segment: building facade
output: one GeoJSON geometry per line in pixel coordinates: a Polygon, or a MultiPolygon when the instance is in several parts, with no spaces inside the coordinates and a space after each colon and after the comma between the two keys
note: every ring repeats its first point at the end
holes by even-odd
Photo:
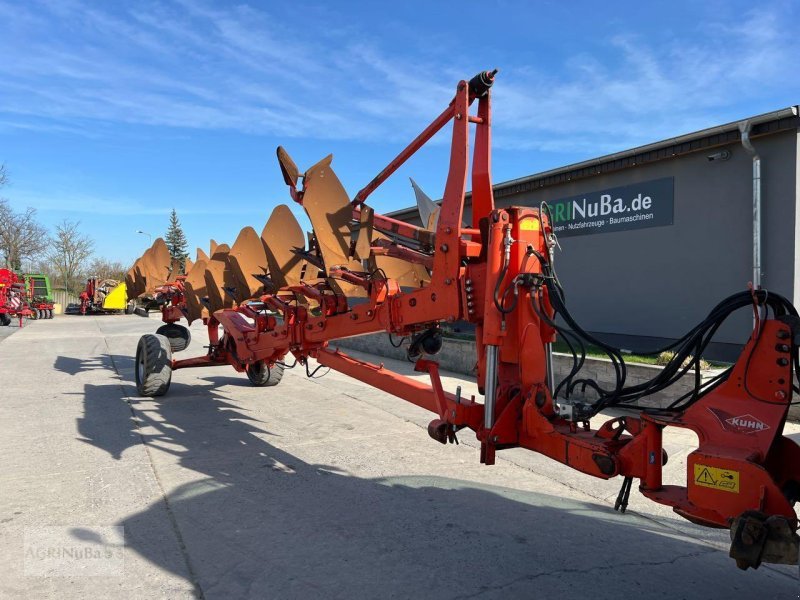
{"type": "MultiPolygon", "coordinates": [[[[538,206],[545,201],[550,206],[561,247],[556,256],[556,268],[565,289],[570,310],[585,329],[614,344],[634,351],[657,347],[686,333],[722,299],[746,288],[754,276],[754,190],[760,189],[761,285],[800,305],[800,268],[798,238],[800,231],[800,119],[797,106],[495,185],[496,206],[538,206]],[[754,158],[760,159],[760,183],[754,179],[754,158]]],[[[721,328],[708,355],[713,358],[734,358],[751,331],[752,315],[743,310],[721,328]]],[[[416,207],[394,212],[390,216],[419,224],[416,207]]],[[[465,221],[470,222],[469,199],[465,208],[465,221]]]]}

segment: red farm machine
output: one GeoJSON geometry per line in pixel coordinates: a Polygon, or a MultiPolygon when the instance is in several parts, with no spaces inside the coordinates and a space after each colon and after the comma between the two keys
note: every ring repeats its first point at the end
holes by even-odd
{"type": "Polygon", "coordinates": [[[99,314],[120,313],[126,310],[127,304],[127,292],[125,282],[121,283],[113,279],[101,279],[97,277],[89,277],[83,290],[79,296],[80,303],[73,312],[78,312],[82,315],[93,314],[99,314]]]}
{"type": "Polygon", "coordinates": [[[210,255],[200,255],[185,276],[171,278],[170,261],[159,239],[129,273],[130,298],[149,294],[161,308],[164,326],[139,340],[135,373],[139,393],[147,397],[166,394],[175,369],[228,364],[259,386],[279,384],[289,354],[309,372],[309,361],[334,369],[432,412],[428,432],[437,443],[450,444],[465,428],[473,431],[480,443],[480,462],[492,466],[497,451],[519,447],[534,451],[598,479],[623,478],[616,508],[625,509],[634,478],[641,494],[697,524],[731,530],[731,555],[742,569],[768,562],[796,564],[798,551],[796,502],[800,496],[800,446],[782,434],[799,366],[800,318],[788,300],[775,293],[753,288],[720,301],[702,322],[671,346],[675,357],[648,382],[627,384],[623,352],[592,337],[570,315],[554,264],[555,237],[548,206],[497,208],[491,181],[491,90],[495,72],[484,72],[457,85],[454,98],[438,117],[351,200],[334,173],[330,155],[302,173],[281,147],[277,158],[291,198],[306,211],[314,231],[309,243],[286,205],[275,208],[261,234],[246,226],[231,247],[213,244],[210,255]],[[365,202],[373,191],[446,125],[452,126],[449,170],[443,200],[422,228],[375,213],[365,202]],[[665,409],[649,409],[640,402],[693,370],[699,373],[700,356],[723,320],[738,309],[754,311],[754,328],[737,362],[712,380],[700,383],[665,409]],[[464,320],[476,329],[477,381],[482,401],[444,391],[433,356],[442,345],[441,325],[464,320]],[[330,348],[330,341],[375,332],[409,337],[416,370],[431,377],[428,385],[330,348]],[[688,428],[697,434],[700,446],[688,456],[686,486],[664,485],[661,472],[667,458],[661,438],[666,427],[688,428]],[[616,385],[608,390],[581,372],[587,343],[605,348],[616,371],[616,385]],[[172,358],[189,344],[188,330],[177,321],[203,319],[210,340],[207,352],[191,359],[172,358]],[[574,349],[574,367],[564,381],[553,381],[551,348],[558,335],[574,349]],[[473,126],[471,222],[462,220],[470,167],[470,130],[473,126]],[[572,392],[578,387],[595,389],[596,401],[576,400],[572,392]],[[630,415],[611,417],[600,413],[611,408],[631,409],[630,415]],[[710,472],[719,485],[708,485],[701,474],[710,472]]]}
{"type": "Polygon", "coordinates": [[[22,327],[24,318],[32,318],[36,313],[31,308],[29,304],[29,293],[24,280],[18,276],[15,272],[8,269],[0,269],[0,326],[8,326],[15,317],[19,320],[19,326],[22,327]]]}

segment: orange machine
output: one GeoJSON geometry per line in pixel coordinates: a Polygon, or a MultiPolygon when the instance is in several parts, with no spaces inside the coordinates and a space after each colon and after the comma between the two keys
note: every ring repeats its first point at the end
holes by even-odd
{"type": "Polygon", "coordinates": [[[498,450],[523,446],[597,478],[623,477],[617,508],[624,510],[635,478],[642,494],[698,524],[731,529],[731,555],[743,569],[765,562],[797,563],[797,517],[793,507],[800,494],[800,447],[782,434],[798,365],[800,321],[792,304],[776,294],[753,288],[722,301],[703,322],[674,344],[675,358],[650,382],[628,386],[621,352],[594,339],[570,316],[553,263],[555,239],[547,206],[496,208],[490,176],[491,92],[495,70],[458,83],[454,98],[442,113],[350,202],[326,158],[302,174],[282,148],[277,155],[292,198],[306,209],[315,231],[311,246],[292,249],[306,263],[290,277],[267,261],[240,260],[263,286],[254,297],[255,283],[239,283],[226,251],[215,254],[219,264],[193,276],[205,293],[189,300],[182,280],[161,288],[164,320],[172,326],[198,302],[205,306],[210,345],[203,357],[174,360],[168,337],[145,334],[138,345],[136,377],[140,394],[165,394],[174,369],[227,364],[247,373],[254,385],[273,385],[280,380],[288,353],[309,371],[309,358],[433,412],[428,433],[439,443],[453,442],[460,431],[471,428],[481,443],[481,462],[491,466],[498,450]],[[451,156],[446,186],[434,231],[375,214],[365,203],[371,192],[448,123],[452,125],[451,156]],[[662,411],[637,406],[639,400],[670,385],[689,370],[699,370],[700,355],[723,320],[736,309],[754,310],[754,330],[737,363],[712,381],[703,384],[662,411]],[[441,345],[440,323],[467,320],[476,327],[480,401],[444,391],[433,355],[441,345]],[[417,370],[431,376],[427,385],[329,348],[329,341],[374,332],[411,336],[417,370]],[[663,429],[670,426],[689,428],[698,434],[699,447],[689,455],[686,486],[662,485],[662,468],[667,458],[662,443],[663,429]],[[617,384],[609,390],[580,375],[586,341],[606,349],[617,372],[617,384]],[[575,366],[564,382],[552,381],[550,346],[558,334],[574,348],[575,366]],[[463,225],[463,211],[469,173],[470,127],[475,128],[471,175],[472,220],[463,225]],[[576,386],[595,389],[596,402],[577,402],[570,398],[576,386]],[[631,415],[605,419],[599,412],[612,406],[636,409],[631,415]],[[394,276],[377,261],[388,258],[398,261],[394,276]]]}

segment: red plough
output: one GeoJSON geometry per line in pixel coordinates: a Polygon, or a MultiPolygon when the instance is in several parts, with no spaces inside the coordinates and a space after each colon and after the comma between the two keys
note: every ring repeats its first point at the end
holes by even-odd
{"type": "Polygon", "coordinates": [[[675,344],[675,358],[653,381],[628,386],[622,354],[583,331],[567,310],[553,262],[555,239],[547,206],[496,208],[491,184],[491,89],[495,72],[483,72],[468,82],[459,81],[453,100],[427,128],[342,209],[342,189],[326,158],[302,175],[282,148],[277,155],[292,198],[304,207],[316,231],[310,247],[294,242],[292,254],[303,265],[296,273],[283,258],[272,264],[279,244],[267,234],[261,272],[246,271],[254,281],[236,275],[236,246],[220,251],[182,280],[161,288],[165,327],[186,329],[176,323],[183,316],[205,319],[209,336],[209,351],[200,357],[173,361],[171,352],[188,340],[180,336],[144,335],[138,346],[136,377],[140,394],[157,396],[166,392],[174,369],[225,364],[247,373],[254,385],[275,385],[279,380],[288,354],[307,367],[309,358],[432,412],[430,437],[446,445],[465,429],[473,430],[481,445],[480,462],[493,465],[497,451],[522,446],[596,478],[623,478],[617,507],[624,510],[635,479],[642,494],[698,524],[731,529],[731,555],[741,568],[756,567],[762,562],[796,563],[798,547],[796,502],[800,496],[800,448],[783,433],[798,363],[800,320],[794,307],[778,294],[754,289],[724,299],[705,320],[675,344]],[[445,125],[452,125],[451,156],[445,191],[434,231],[375,214],[365,203],[371,193],[445,125]],[[755,326],[736,365],[661,411],[638,406],[638,400],[665,388],[690,369],[699,369],[700,354],[721,322],[736,309],[754,310],[755,326]],[[437,363],[428,357],[442,347],[440,324],[466,320],[476,327],[477,381],[483,402],[446,392],[440,380],[437,363]],[[327,347],[332,340],[376,332],[411,337],[418,371],[429,374],[428,385],[327,347]],[[700,446],[689,455],[685,486],[663,485],[662,470],[667,458],[662,439],[665,427],[689,428],[697,434],[700,446]],[[608,390],[579,375],[585,341],[606,347],[617,374],[617,385],[608,390]],[[575,348],[575,369],[563,382],[552,380],[551,345],[559,335],[575,348]],[[472,223],[462,224],[468,179],[471,127],[475,128],[471,175],[472,223]],[[616,407],[637,409],[629,416],[607,418],[597,430],[590,425],[603,410],[616,407]],[[577,387],[594,389],[598,400],[578,402],[570,397],[577,387]],[[191,313],[189,307],[199,298],[201,306],[191,313]]]}

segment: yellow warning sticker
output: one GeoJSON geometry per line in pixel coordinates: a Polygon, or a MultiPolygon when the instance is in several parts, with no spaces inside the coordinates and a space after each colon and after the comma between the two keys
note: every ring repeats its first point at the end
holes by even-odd
{"type": "Polygon", "coordinates": [[[521,221],[519,226],[520,230],[525,231],[538,231],[540,228],[540,224],[538,218],[528,218],[521,221]]]}
{"type": "Polygon", "coordinates": [[[697,463],[694,466],[694,483],[697,485],[735,493],[739,493],[739,471],[718,468],[697,463]]]}

